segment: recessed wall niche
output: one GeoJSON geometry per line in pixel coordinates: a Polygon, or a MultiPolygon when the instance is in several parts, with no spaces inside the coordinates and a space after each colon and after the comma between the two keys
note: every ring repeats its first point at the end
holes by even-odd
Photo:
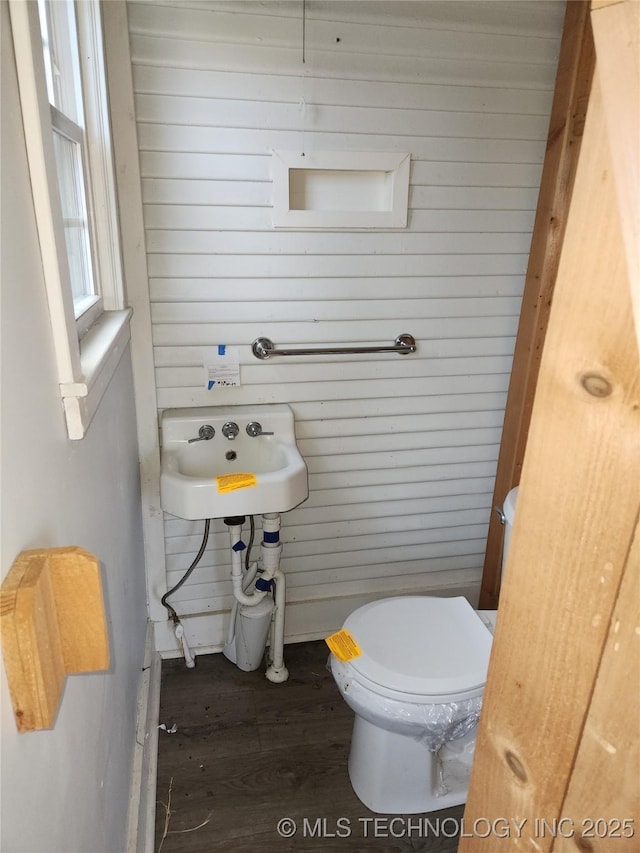
{"type": "Polygon", "coordinates": [[[405,228],[407,224],[410,155],[406,153],[364,152],[298,152],[277,150],[273,152],[272,167],[273,191],[273,225],[277,228],[343,229],[405,228]]]}

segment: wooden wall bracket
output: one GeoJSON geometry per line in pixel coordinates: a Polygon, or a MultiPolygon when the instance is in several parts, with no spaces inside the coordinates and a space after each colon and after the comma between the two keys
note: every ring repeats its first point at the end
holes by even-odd
{"type": "Polygon", "coordinates": [[[107,632],[99,560],[78,546],[22,551],[13,564],[0,589],[0,619],[3,653],[17,727],[20,732],[53,728],[67,674],[108,670],[110,664],[107,632]]]}

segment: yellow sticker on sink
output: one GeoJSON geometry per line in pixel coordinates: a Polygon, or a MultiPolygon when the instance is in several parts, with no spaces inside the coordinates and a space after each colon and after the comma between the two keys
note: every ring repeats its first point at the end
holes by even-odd
{"type": "Polygon", "coordinates": [[[340,660],[345,662],[361,655],[362,651],[355,640],[352,634],[345,628],[327,637],[325,641],[332,653],[340,660]]]}
{"type": "Polygon", "coordinates": [[[257,485],[257,479],[255,474],[251,473],[246,473],[239,472],[216,476],[217,489],[220,494],[257,485]]]}

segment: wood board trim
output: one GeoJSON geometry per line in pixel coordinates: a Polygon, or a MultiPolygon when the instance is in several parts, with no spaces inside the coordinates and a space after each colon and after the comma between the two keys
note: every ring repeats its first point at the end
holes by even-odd
{"type": "MultiPolygon", "coordinates": [[[[569,209],[595,62],[595,56],[588,1],[567,2],[546,152],[523,297],[504,421],[492,506],[501,507],[508,493],[520,480],[534,397],[569,209]]],[[[489,524],[479,604],[480,609],[496,609],[499,598],[504,530],[497,513],[492,513],[489,524]]]]}

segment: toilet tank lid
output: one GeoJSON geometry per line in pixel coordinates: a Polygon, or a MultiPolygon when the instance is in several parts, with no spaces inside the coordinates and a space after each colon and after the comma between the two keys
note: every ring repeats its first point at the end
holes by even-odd
{"type": "Polygon", "coordinates": [[[349,616],[344,625],[362,650],[362,654],[350,661],[353,668],[371,682],[398,692],[416,695],[434,696],[459,693],[481,687],[485,683],[492,640],[491,634],[464,597],[440,598],[425,596],[407,596],[380,600],[363,606],[349,616]]]}

